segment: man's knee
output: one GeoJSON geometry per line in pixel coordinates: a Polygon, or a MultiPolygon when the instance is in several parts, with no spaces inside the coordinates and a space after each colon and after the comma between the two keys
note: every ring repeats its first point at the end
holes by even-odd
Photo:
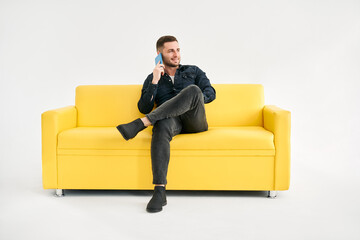
{"type": "Polygon", "coordinates": [[[184,90],[188,95],[199,99],[199,100],[203,100],[203,94],[200,88],[196,85],[189,85],[188,87],[184,88],[184,90]]]}
{"type": "Polygon", "coordinates": [[[202,92],[200,88],[196,85],[192,84],[193,85],[190,85],[183,89],[186,91],[190,92],[194,94],[199,94],[201,93],[202,95],[202,92]]]}

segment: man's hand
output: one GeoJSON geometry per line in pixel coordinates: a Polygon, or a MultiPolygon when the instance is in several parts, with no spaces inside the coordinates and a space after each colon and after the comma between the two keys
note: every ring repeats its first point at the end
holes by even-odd
{"type": "Polygon", "coordinates": [[[157,84],[161,77],[163,75],[165,71],[164,72],[165,67],[162,63],[161,65],[159,61],[158,63],[155,67],[153,71],[153,77],[152,84],[157,84]]]}

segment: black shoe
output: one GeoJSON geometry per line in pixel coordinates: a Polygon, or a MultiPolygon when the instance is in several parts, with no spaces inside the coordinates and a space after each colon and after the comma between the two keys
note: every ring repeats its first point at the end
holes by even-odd
{"type": "Polygon", "coordinates": [[[139,132],[146,128],[140,118],[137,119],[127,124],[123,124],[119,125],[116,127],[120,133],[121,133],[125,140],[128,140],[134,138],[138,133],[139,132]]]}
{"type": "Polygon", "coordinates": [[[165,187],[163,186],[155,186],[154,193],[152,198],[149,202],[146,209],[148,212],[153,213],[162,211],[162,207],[166,205],[167,203],[165,191],[165,187]]]}

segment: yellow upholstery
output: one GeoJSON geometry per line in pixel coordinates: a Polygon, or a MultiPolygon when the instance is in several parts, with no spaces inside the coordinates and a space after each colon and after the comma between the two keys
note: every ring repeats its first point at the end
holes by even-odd
{"type": "MultiPolygon", "coordinates": [[[[141,85],[91,85],[89,86],[80,86],[76,88],[76,93],[75,104],[78,111],[78,120],[77,127],[96,126],[116,126],[120,123],[125,122],[129,122],[136,118],[143,116],[138,110],[137,105],[141,92],[141,85]]],[[[209,126],[263,126],[262,117],[262,110],[264,106],[264,95],[262,85],[250,84],[234,84],[232,85],[220,84],[216,86],[216,101],[205,105],[209,126]]]]}
{"type": "Polygon", "coordinates": [[[93,127],[98,126],[116,126],[123,122],[129,122],[144,115],[139,112],[137,105],[141,92],[141,85],[91,85],[89,86],[80,86],[76,88],[75,104],[78,111],[78,117],[77,126],[82,127],[89,126],[93,127]]]}
{"type": "MultiPolygon", "coordinates": [[[[175,136],[171,144],[171,149],[178,150],[252,150],[254,155],[261,150],[267,150],[269,155],[274,155],[275,151],[273,141],[273,134],[261,127],[253,126],[245,126],[243,127],[210,127],[207,132],[192,134],[183,134],[175,136]]],[[[141,149],[150,150],[151,131],[147,130],[140,132],[135,138],[130,141],[126,141],[122,138],[119,138],[119,132],[114,131],[114,127],[78,127],[62,131],[58,136],[58,152],[64,149],[89,150],[87,149],[105,150],[136,150],[141,149]]]]}
{"type": "MultiPolygon", "coordinates": [[[[167,189],[212,190],[288,190],[290,182],[290,112],[271,105],[264,106],[264,96],[262,84],[214,84],[218,98],[206,106],[206,112],[209,125],[209,131],[192,134],[182,134],[175,136],[171,142],[171,155],[169,167],[167,189]]],[[[147,128],[130,141],[125,141],[115,127],[121,123],[126,123],[142,116],[137,109],[137,102],[141,93],[141,85],[93,85],[76,87],[76,105],[42,113],[43,171],[43,188],[78,189],[153,189],[152,180],[150,147],[152,128],[147,128]]]]}

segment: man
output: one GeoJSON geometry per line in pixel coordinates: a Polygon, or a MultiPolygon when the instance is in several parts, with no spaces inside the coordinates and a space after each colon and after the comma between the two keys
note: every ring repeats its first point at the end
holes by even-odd
{"type": "Polygon", "coordinates": [[[209,103],[215,99],[215,90],[211,85],[209,80],[203,71],[196,66],[192,65],[180,65],[180,49],[177,39],[172,36],[162,36],[156,43],[157,54],[162,53],[163,63],[157,63],[152,73],[148,75],[143,85],[141,97],[138,103],[138,107],[141,113],[146,114],[145,117],[137,119],[127,124],[118,125],[117,128],[124,138],[128,140],[135,137],[137,133],[149,126],[153,124],[153,132],[151,146],[151,154],[154,190],[154,193],[146,208],[148,212],[159,212],[167,204],[165,191],[165,187],[167,183],[166,179],[170,155],[170,142],[175,135],[182,133],[193,133],[207,131],[208,127],[205,112],[204,103],[209,103]],[[153,110],[155,104],[157,108],[153,110]]]}

